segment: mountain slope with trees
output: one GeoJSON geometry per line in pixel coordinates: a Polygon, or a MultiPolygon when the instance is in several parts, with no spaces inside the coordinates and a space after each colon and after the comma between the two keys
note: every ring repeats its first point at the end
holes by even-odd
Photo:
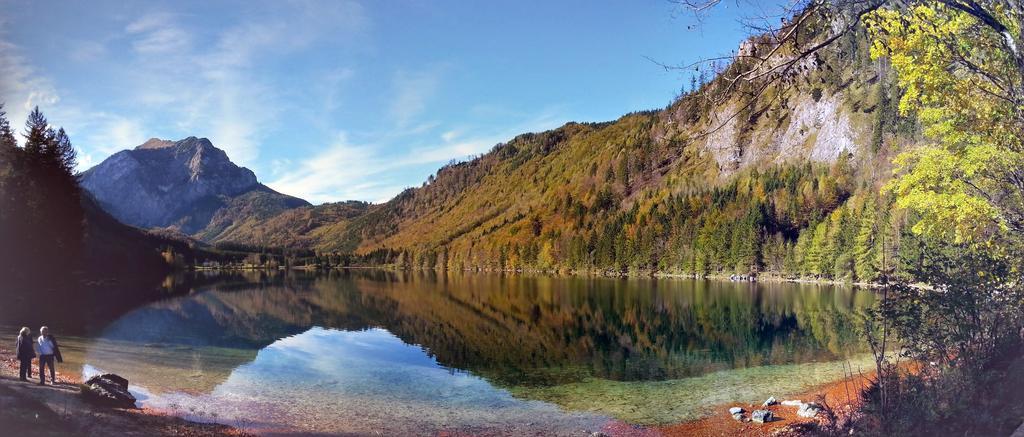
{"type": "MultiPolygon", "coordinates": [[[[364,262],[429,268],[511,270],[519,269],[710,274],[773,272],[784,275],[871,281],[897,251],[906,216],[891,212],[891,199],[877,190],[891,175],[891,159],[919,136],[916,121],[897,112],[898,93],[887,61],[871,59],[865,29],[858,28],[827,48],[801,60],[779,81],[761,89],[746,90],[728,79],[750,68],[743,60],[713,66],[714,77],[702,70],[666,109],[634,113],[607,123],[570,123],[551,131],[521,135],[476,158],[443,167],[420,187],[406,190],[387,203],[367,207],[365,214],[345,219],[339,226],[320,228],[309,242],[320,253],[357,253],[364,262]],[[752,105],[737,95],[757,93],[752,105]]],[[[823,18],[803,23],[805,45],[821,40],[834,23],[823,18]]],[[[768,37],[754,37],[740,46],[740,54],[769,50],[768,37]]]]}
{"type": "MultiPolygon", "coordinates": [[[[251,198],[255,193],[249,193],[231,200],[227,206],[216,212],[209,226],[195,235],[199,239],[216,244],[240,244],[251,247],[264,247],[294,249],[304,249],[313,247],[319,244],[326,244],[332,234],[345,227],[349,221],[364,214],[373,205],[359,201],[353,201],[330,203],[314,206],[305,206],[286,208],[278,208],[277,214],[259,213],[260,208],[265,211],[273,209],[260,206],[260,200],[251,198]]],[[[342,243],[338,243],[336,247],[347,247],[342,243]]]]}
{"type": "Polygon", "coordinates": [[[872,59],[866,31],[859,25],[809,56],[798,48],[831,39],[831,30],[845,25],[842,17],[816,16],[791,20],[789,27],[800,41],[777,51],[769,34],[745,40],[732,63],[718,62],[698,71],[665,109],[633,113],[605,123],[570,123],[550,131],[520,135],[471,160],[446,165],[424,183],[378,205],[353,202],[313,206],[260,185],[251,171],[234,165],[207,140],[193,138],[172,142],[154,139],[131,151],[120,152],[83,174],[83,182],[116,217],[141,227],[168,227],[221,247],[312,249],[327,255],[318,258],[441,269],[538,270],[681,273],[698,275],[763,273],[870,282],[890,263],[903,270],[897,259],[908,217],[891,211],[892,198],[878,189],[892,174],[892,158],[920,137],[915,119],[898,113],[899,94],[887,59],[872,59]],[[787,59],[787,67],[762,84],[742,79],[760,68],[752,59],[769,52],[787,59]]]}

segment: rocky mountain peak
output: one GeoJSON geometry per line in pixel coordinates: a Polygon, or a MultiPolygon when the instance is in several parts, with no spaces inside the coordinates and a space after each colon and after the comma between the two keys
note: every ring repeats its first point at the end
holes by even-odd
{"type": "Polygon", "coordinates": [[[206,138],[199,138],[191,136],[184,139],[174,142],[173,146],[178,149],[187,150],[196,150],[211,149],[220,150],[213,146],[212,142],[206,138]]]}
{"type": "Polygon", "coordinates": [[[167,140],[163,140],[158,138],[151,138],[144,143],[140,145],[135,148],[136,150],[147,149],[157,149],[166,148],[174,146],[175,142],[167,140]]]}
{"type": "Polygon", "coordinates": [[[253,172],[232,162],[224,151],[216,147],[206,138],[189,137],[178,141],[172,141],[153,138],[131,150],[120,151],[82,174],[82,186],[91,192],[110,213],[123,222],[141,227],[173,227],[190,234],[204,228],[217,210],[233,198],[254,191],[258,191],[295,200],[292,204],[307,204],[303,201],[279,194],[259,183],[253,172]]]}

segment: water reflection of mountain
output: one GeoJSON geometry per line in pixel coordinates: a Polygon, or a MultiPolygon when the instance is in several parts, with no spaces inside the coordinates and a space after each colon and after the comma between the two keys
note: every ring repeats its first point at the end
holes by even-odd
{"type": "Polygon", "coordinates": [[[445,366],[471,371],[501,385],[546,385],[595,377],[624,381],[680,378],[728,368],[833,360],[859,349],[855,329],[858,310],[871,304],[873,294],[845,289],[787,284],[743,284],[674,280],[615,280],[611,279],[414,274],[373,271],[357,271],[315,275],[296,274],[238,278],[197,288],[204,291],[141,308],[112,323],[104,337],[140,343],[227,348],[256,349],[314,326],[351,330],[381,326],[408,343],[420,345],[445,366]]]}

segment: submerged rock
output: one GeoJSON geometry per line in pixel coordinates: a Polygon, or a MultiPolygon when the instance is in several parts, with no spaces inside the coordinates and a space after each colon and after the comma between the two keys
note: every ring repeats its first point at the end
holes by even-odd
{"type": "Polygon", "coordinates": [[[135,408],[136,399],[128,390],[128,380],[116,374],[102,374],[91,378],[81,385],[81,393],[86,400],[95,403],[120,408],[135,408]]]}
{"type": "Polygon", "coordinates": [[[743,421],[743,417],[742,413],[732,413],[732,418],[735,420],[739,421],[743,421]]]}
{"type": "Polygon", "coordinates": [[[766,407],[774,405],[778,403],[778,401],[773,397],[769,397],[762,405],[762,407],[766,407]]]}
{"type": "Polygon", "coordinates": [[[751,418],[753,422],[762,423],[766,423],[770,422],[774,419],[773,412],[766,410],[756,410],[751,413],[751,418]]]}

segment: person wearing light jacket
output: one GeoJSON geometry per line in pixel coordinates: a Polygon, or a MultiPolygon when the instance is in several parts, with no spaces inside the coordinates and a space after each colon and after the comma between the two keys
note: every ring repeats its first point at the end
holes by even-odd
{"type": "Polygon", "coordinates": [[[40,385],[45,384],[45,367],[49,366],[51,383],[56,383],[54,359],[58,362],[63,362],[56,338],[49,333],[49,328],[45,326],[40,328],[40,335],[37,341],[37,345],[39,356],[39,361],[40,385]]]}
{"type": "Polygon", "coordinates": [[[31,364],[36,355],[31,337],[31,330],[27,327],[22,327],[16,340],[16,349],[17,357],[20,363],[19,375],[21,381],[27,381],[32,375],[31,364]]]}

